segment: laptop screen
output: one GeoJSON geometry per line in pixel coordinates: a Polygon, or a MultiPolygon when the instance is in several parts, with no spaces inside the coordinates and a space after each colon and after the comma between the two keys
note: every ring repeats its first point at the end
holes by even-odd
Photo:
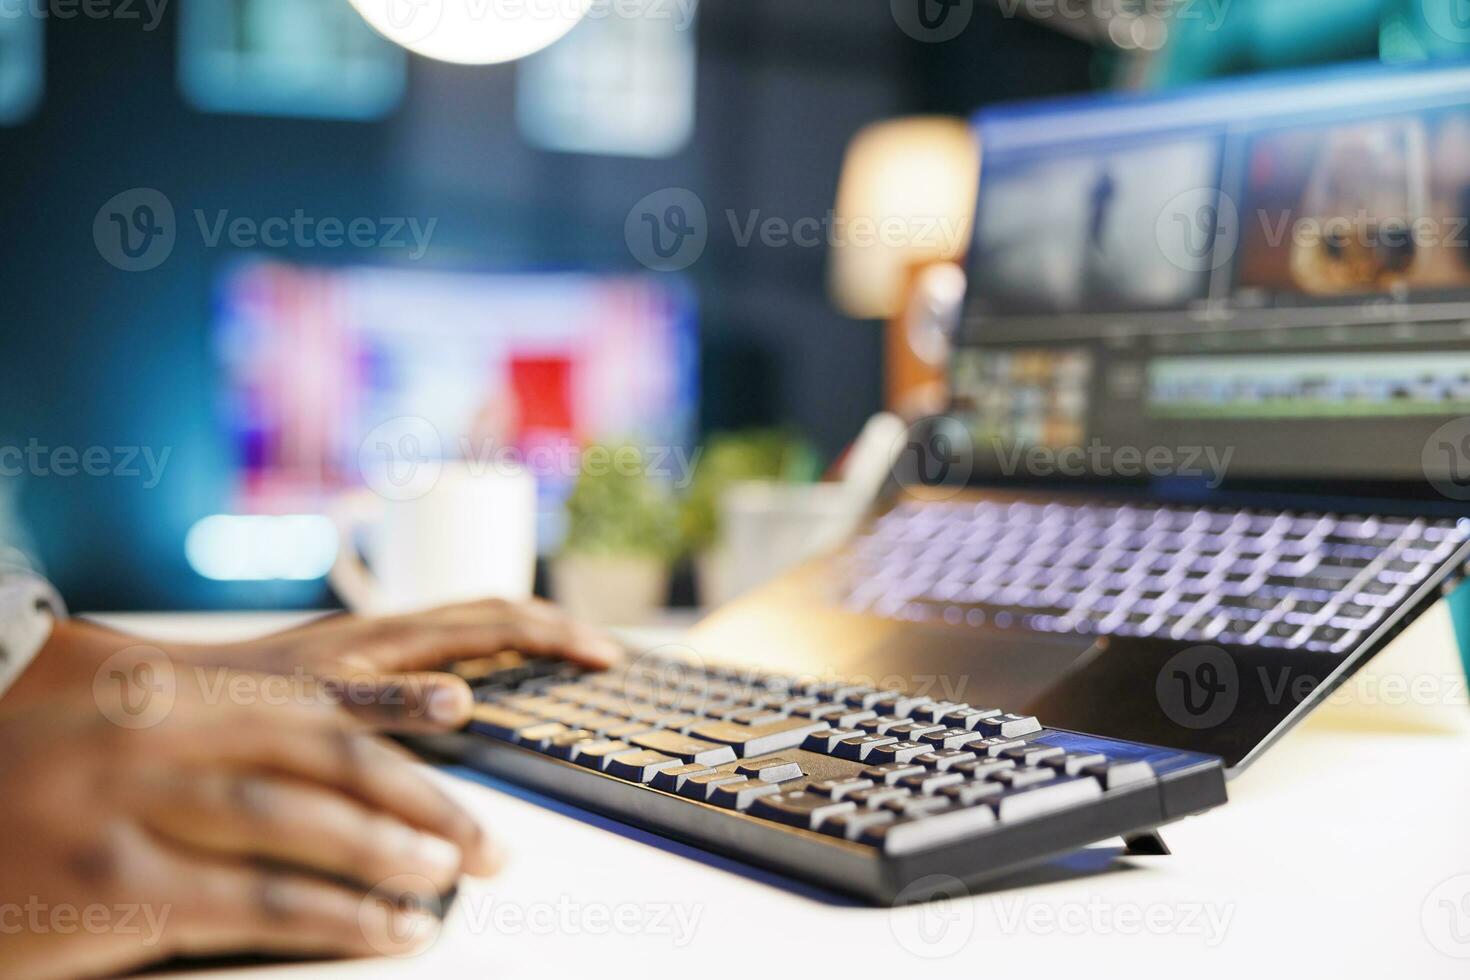
{"type": "Polygon", "coordinates": [[[984,159],[967,300],[952,370],[955,413],[966,423],[981,476],[1196,482],[1209,486],[1302,478],[1421,485],[1446,476],[1457,459],[1433,452],[1433,435],[1470,405],[1470,68],[1354,67],[1212,85],[1167,96],[1104,96],[986,110],[976,120],[984,159]]]}

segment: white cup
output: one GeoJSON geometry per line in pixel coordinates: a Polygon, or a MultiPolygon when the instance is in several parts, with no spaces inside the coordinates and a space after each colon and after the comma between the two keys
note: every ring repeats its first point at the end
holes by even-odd
{"type": "Polygon", "coordinates": [[[537,502],[535,478],[528,472],[502,466],[476,471],[461,463],[443,463],[432,483],[408,499],[389,499],[366,488],[342,496],[333,510],[340,540],[337,559],[328,580],[349,609],[366,615],[416,611],[453,603],[490,598],[524,600],[532,595],[535,574],[537,502]],[[357,549],[360,540],[367,559],[357,549]]]}

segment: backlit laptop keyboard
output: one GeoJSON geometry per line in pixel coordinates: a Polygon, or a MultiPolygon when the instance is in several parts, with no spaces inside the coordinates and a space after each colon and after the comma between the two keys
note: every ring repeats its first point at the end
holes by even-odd
{"type": "Polygon", "coordinates": [[[1234,510],[986,501],[903,503],[880,518],[848,551],[846,607],[904,620],[1068,633],[1137,636],[1335,652],[1350,650],[1470,535],[1470,522],[1234,510]]]}

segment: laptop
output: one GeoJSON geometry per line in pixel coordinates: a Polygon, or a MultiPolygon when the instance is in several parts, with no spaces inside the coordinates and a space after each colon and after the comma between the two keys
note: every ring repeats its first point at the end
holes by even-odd
{"type": "Polygon", "coordinates": [[[474,726],[438,746],[463,762],[663,834],[880,903],[953,893],[1117,835],[1141,849],[1163,850],[1157,827],[1226,802],[1226,784],[1457,582],[1470,552],[1470,274],[1470,67],[1403,69],[1371,65],[1218,84],[1162,96],[1114,95],[987,109],[975,119],[983,160],[966,301],[953,341],[950,411],[915,426],[879,506],[846,545],[713,613],[680,648],[651,651],[612,675],[511,655],[463,666],[481,701],[474,726]]]}

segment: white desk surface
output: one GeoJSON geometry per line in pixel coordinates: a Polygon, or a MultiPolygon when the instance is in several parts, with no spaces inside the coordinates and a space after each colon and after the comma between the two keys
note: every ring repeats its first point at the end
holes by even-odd
{"type": "MultiPolygon", "coordinates": [[[[1382,711],[1384,730],[1363,730],[1377,710],[1342,704],[1325,708],[1231,784],[1229,805],[1164,829],[1170,856],[1121,858],[1105,873],[984,893],[945,904],[890,910],[843,904],[751,879],[720,863],[692,859],[666,843],[618,833],[496,789],[445,777],[513,854],[507,868],[492,882],[467,882],[436,943],[416,957],[238,971],[208,976],[295,978],[406,976],[554,980],[603,977],[782,978],[789,976],[1117,977],[1365,977],[1413,980],[1470,976],[1470,714],[1462,688],[1447,680],[1438,691],[1440,732],[1412,731],[1425,712],[1382,711]]],[[[1457,671],[1446,618],[1437,610],[1376,661],[1406,675],[1453,678],[1457,671]]],[[[214,638],[268,630],[285,620],[259,615],[238,617],[111,617],[110,622],[139,632],[214,638]]]]}

